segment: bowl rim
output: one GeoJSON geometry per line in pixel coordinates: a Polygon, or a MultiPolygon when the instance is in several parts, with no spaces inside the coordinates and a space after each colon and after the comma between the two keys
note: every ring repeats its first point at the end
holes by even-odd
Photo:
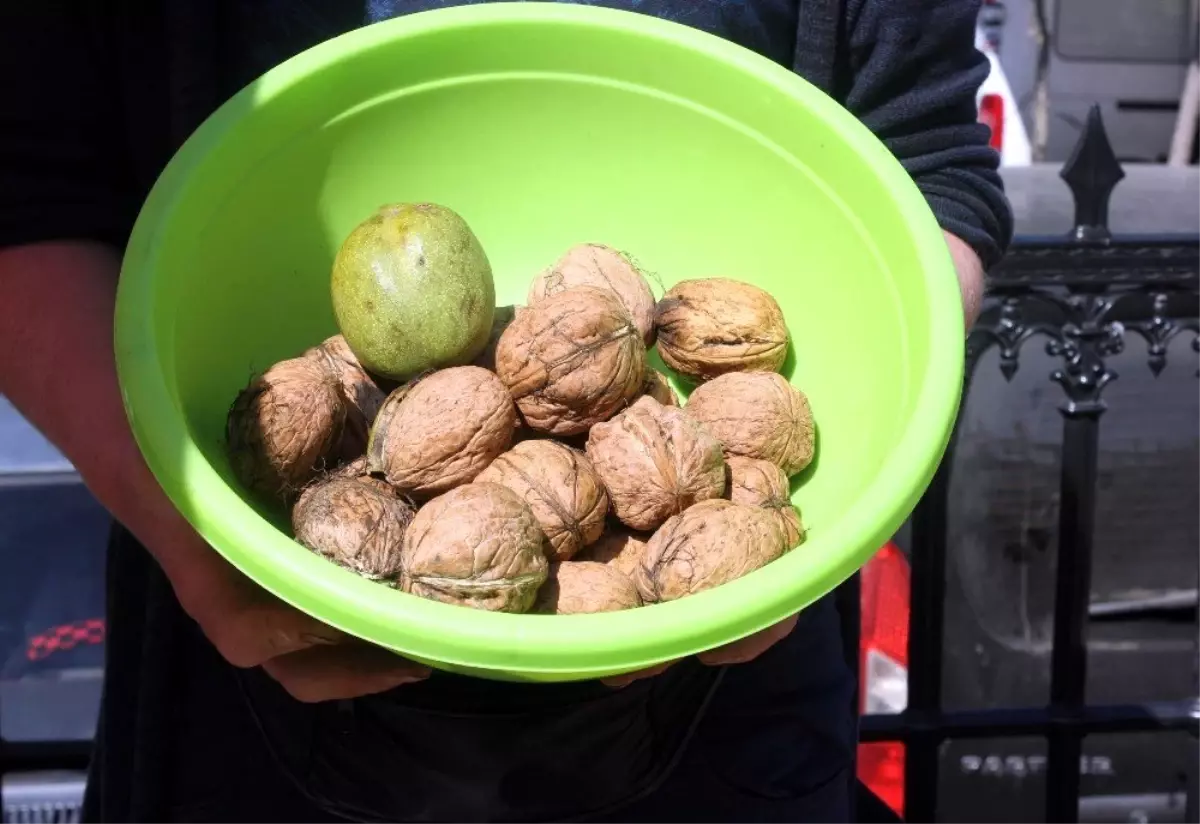
{"type": "Polygon", "coordinates": [[[359,28],[318,44],[272,69],[228,100],[185,141],[157,179],[137,218],[122,264],[115,320],[115,347],[122,394],[134,435],[147,464],[174,505],[208,543],[266,590],[337,628],[425,662],[497,677],[570,680],[629,671],[715,647],[769,626],[808,606],[855,572],[904,521],[931,480],[948,441],[958,409],[964,358],[964,328],[958,281],[941,230],[916,185],[884,145],[841,105],[783,66],[715,35],[639,13],[564,3],[500,2],[423,11],[359,28]],[[654,605],[653,631],[648,631],[644,610],[569,616],[513,615],[483,612],[426,600],[369,583],[304,550],[264,519],[227,484],[192,441],[167,375],[168,359],[155,348],[155,268],[174,209],[187,193],[190,172],[236,123],[249,100],[259,107],[308,77],[364,50],[451,29],[467,30],[516,23],[609,28],[615,35],[650,38],[699,53],[771,86],[833,125],[885,186],[910,231],[923,272],[929,323],[929,359],[922,384],[914,390],[912,424],[844,515],[805,543],[802,562],[792,552],[770,568],[790,562],[795,574],[754,574],[679,601],[654,605]]]}

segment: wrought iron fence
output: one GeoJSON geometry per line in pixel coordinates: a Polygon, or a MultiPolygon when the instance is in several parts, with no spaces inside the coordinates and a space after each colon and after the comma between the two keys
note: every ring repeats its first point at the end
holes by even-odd
{"type": "MultiPolygon", "coordinates": [[[[912,576],[907,709],[898,715],[868,715],[861,720],[862,740],[905,742],[905,814],[909,821],[934,821],[937,811],[939,747],[949,739],[1040,736],[1048,740],[1045,821],[1077,822],[1080,796],[1080,761],[1083,738],[1094,733],[1186,730],[1197,735],[1200,697],[1178,702],[1096,706],[1086,704],[1087,630],[1097,486],[1098,431],[1105,409],[1103,388],[1117,377],[1106,360],[1122,350],[1126,336],[1137,333],[1147,342],[1150,369],[1157,375],[1165,367],[1168,345],[1178,334],[1198,335],[1200,300],[1200,237],[1114,237],[1108,227],[1109,197],[1125,174],[1109,144],[1097,107],[1093,109],[1073,154],[1060,173],[1075,197],[1075,228],[1068,237],[1018,238],[1006,259],[991,274],[986,308],[967,343],[967,388],[982,354],[993,346],[999,350],[1000,369],[1008,379],[1017,371],[1022,347],[1033,339],[1044,339],[1047,353],[1062,361],[1049,377],[1062,387],[1063,436],[1050,698],[1046,707],[950,711],[942,709],[942,657],[948,526],[948,484],[954,442],[912,519],[912,576]]],[[[1195,786],[1189,788],[1186,821],[1198,821],[1195,786]]],[[[1200,337],[1193,337],[1192,349],[1200,353],[1200,337]]]]}

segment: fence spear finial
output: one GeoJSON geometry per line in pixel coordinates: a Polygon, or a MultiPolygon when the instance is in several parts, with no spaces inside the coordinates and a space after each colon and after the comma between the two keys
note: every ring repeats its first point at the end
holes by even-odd
{"type": "Polygon", "coordinates": [[[1088,114],[1084,128],[1069,158],[1060,171],[1060,176],[1071,189],[1075,205],[1075,226],[1071,233],[1075,240],[1096,242],[1112,239],[1108,223],[1111,192],[1126,175],[1114,152],[1105,129],[1099,105],[1093,104],[1088,114]]]}

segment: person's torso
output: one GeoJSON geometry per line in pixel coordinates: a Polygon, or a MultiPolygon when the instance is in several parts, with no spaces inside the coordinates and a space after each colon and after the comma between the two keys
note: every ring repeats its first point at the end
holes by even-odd
{"type": "MultiPolygon", "coordinates": [[[[244,678],[245,695],[279,760],[317,804],[357,820],[561,820],[613,808],[653,789],[667,775],[717,690],[719,672],[687,660],[654,681],[615,691],[595,682],[535,687],[492,683],[439,673],[426,682],[367,699],[315,707],[295,703],[259,672],[244,678]]],[[[176,147],[220,103],[263,72],[307,48],[356,27],[396,16],[460,3],[443,0],[175,0],[161,4],[157,18],[143,15],[144,3],[113,0],[131,15],[116,70],[121,74],[132,170],[147,188],[176,147]],[[157,48],[138,50],[155,30],[162,36],[157,48]]],[[[798,0],[599,0],[593,3],[662,17],[727,38],[787,66],[791,64],[797,38],[798,0]]],[[[767,695],[789,685],[809,695],[814,684],[843,684],[844,663],[824,652],[818,662],[800,650],[817,648],[800,640],[738,675],[743,693],[767,695]]],[[[783,759],[785,771],[805,760],[821,763],[819,751],[811,757],[783,759]]],[[[829,716],[829,707],[818,704],[804,710],[805,717],[829,716]]],[[[844,696],[831,686],[830,699],[841,703],[844,696]]],[[[828,621],[808,625],[825,632],[828,621]]]]}
{"type": "MultiPolygon", "coordinates": [[[[228,68],[235,68],[229,79],[239,86],[302,49],[354,27],[409,14],[446,7],[486,3],[492,0],[306,0],[221,0],[225,17],[222,36],[228,68]]],[[[782,64],[791,65],[796,38],[798,0],[570,0],[579,4],[600,6],[646,14],[703,30],[744,46],[782,64]]]]}

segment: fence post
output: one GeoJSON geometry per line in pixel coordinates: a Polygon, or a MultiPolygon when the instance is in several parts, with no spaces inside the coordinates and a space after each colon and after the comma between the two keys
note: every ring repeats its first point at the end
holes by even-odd
{"type": "MultiPolygon", "coordinates": [[[[1065,316],[1061,334],[1047,345],[1048,353],[1062,357],[1064,365],[1052,374],[1067,396],[1060,408],[1064,420],[1060,486],[1059,543],[1057,559],[1050,697],[1052,718],[1066,720],[1079,714],[1085,703],[1087,663],[1087,627],[1094,537],[1099,423],[1106,408],[1101,396],[1105,386],[1117,377],[1106,365],[1104,358],[1122,349],[1122,329],[1106,317],[1113,302],[1096,290],[1072,290],[1064,302],[1065,316]]],[[[1112,238],[1108,226],[1109,195],[1124,175],[1108,140],[1098,106],[1093,106],[1080,139],[1060,174],[1074,194],[1077,222],[1072,234],[1074,242],[1104,244],[1112,238]]],[[[1077,727],[1054,723],[1049,733],[1045,813],[1048,822],[1077,822],[1080,795],[1082,735],[1077,727]]]]}

